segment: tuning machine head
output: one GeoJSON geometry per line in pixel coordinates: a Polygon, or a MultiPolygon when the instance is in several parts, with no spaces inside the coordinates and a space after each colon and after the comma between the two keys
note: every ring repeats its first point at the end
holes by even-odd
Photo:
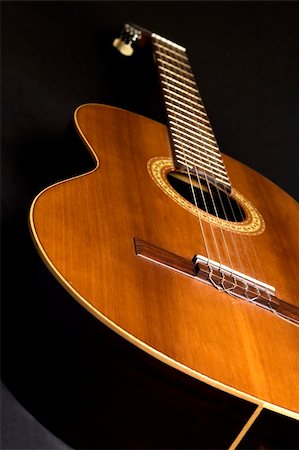
{"type": "Polygon", "coordinates": [[[135,43],[141,39],[142,34],[141,30],[138,29],[134,26],[130,24],[125,24],[119,38],[114,39],[113,44],[114,47],[122,54],[126,56],[130,56],[133,54],[134,50],[132,46],[135,43]]]}

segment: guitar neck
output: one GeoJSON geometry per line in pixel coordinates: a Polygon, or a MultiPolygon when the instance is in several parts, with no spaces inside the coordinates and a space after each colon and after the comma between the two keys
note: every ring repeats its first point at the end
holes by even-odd
{"type": "Polygon", "coordinates": [[[151,35],[155,60],[158,68],[169,128],[175,166],[180,170],[189,171],[197,176],[203,176],[230,191],[231,185],[218,145],[195,81],[185,48],[155,34],[151,35]]]}

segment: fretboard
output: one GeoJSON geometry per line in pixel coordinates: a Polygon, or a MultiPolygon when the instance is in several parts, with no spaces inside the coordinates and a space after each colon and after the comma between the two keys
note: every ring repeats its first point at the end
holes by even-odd
{"type": "Polygon", "coordinates": [[[169,126],[170,136],[175,166],[179,169],[188,170],[194,174],[206,177],[221,185],[227,190],[231,191],[231,184],[214,134],[195,81],[185,48],[152,33],[152,39],[154,54],[158,68],[169,126]]]}

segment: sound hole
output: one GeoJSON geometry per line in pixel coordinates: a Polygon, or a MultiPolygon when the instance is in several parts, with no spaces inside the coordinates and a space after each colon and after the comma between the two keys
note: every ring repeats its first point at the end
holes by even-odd
{"type": "Polygon", "coordinates": [[[177,171],[170,171],[167,175],[168,182],[177,192],[189,202],[212,215],[221,219],[233,222],[241,222],[245,220],[245,214],[241,206],[234,198],[212,183],[210,181],[208,186],[206,182],[203,178],[196,179],[198,178],[192,175],[191,176],[191,183],[187,174],[177,171]],[[191,184],[192,182],[193,190],[191,184]]]}

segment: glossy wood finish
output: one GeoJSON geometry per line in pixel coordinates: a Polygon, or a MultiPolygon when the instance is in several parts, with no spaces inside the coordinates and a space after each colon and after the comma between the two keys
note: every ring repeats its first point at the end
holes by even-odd
{"type": "MultiPolygon", "coordinates": [[[[163,361],[211,385],[271,409],[299,419],[299,328],[265,310],[241,300],[235,299],[189,277],[142,259],[135,254],[134,238],[137,237],[190,260],[196,254],[204,254],[204,246],[196,217],[177,204],[155,185],[147,171],[147,163],[150,158],[161,156],[168,157],[171,153],[166,127],[149,119],[116,108],[91,104],[82,106],[76,111],[75,120],[79,132],[97,161],[97,168],[90,173],[57,184],[43,191],[35,200],[31,208],[30,221],[33,237],[44,260],[64,287],[86,308],[100,320],[134,344],[163,361]]],[[[265,220],[266,229],[262,234],[249,236],[223,231],[236,269],[276,287],[278,298],[299,307],[298,284],[298,233],[299,213],[297,203],[279,188],[257,173],[225,155],[224,160],[233,186],[255,205],[265,220]],[[235,254],[237,249],[242,253],[242,268],[235,254]]],[[[204,221],[206,236],[211,243],[211,226],[204,221]]],[[[219,245],[224,263],[228,264],[223,245],[219,245]]],[[[213,232],[220,238],[219,229],[213,232]]]]}
{"type": "Polygon", "coordinates": [[[213,270],[211,275],[206,263],[202,263],[185,259],[179,256],[141,240],[135,238],[135,250],[137,255],[150,261],[164,266],[188,276],[206,283],[214,287],[218,286],[221,290],[225,287],[227,289],[227,293],[235,297],[242,298],[246,301],[250,301],[257,305],[267,309],[274,314],[278,314],[280,317],[293,323],[299,326],[299,308],[281,300],[265,291],[261,291],[254,282],[245,284],[242,280],[227,274],[223,278],[222,271],[213,270]]]}

